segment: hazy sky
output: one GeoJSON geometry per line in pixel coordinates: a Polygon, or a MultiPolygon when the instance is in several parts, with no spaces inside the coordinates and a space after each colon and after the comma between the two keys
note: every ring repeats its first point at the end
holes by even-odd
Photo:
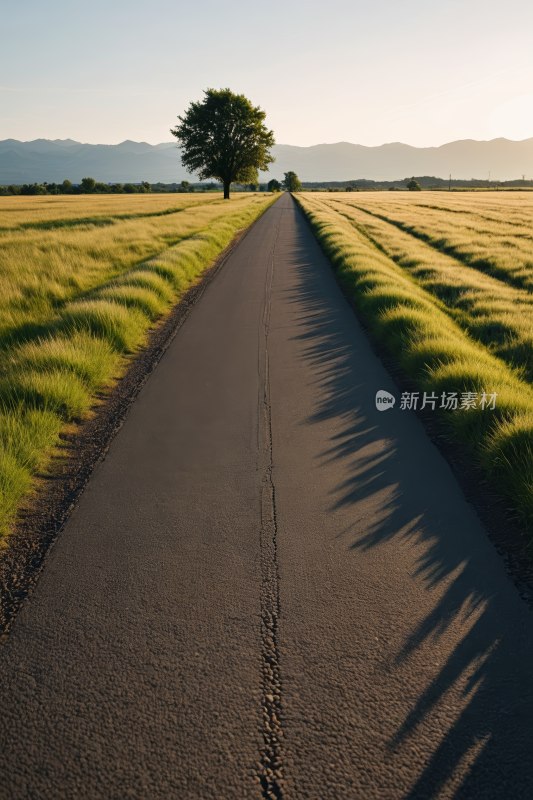
{"type": "Polygon", "coordinates": [[[264,108],[278,143],[302,145],[342,141],[371,145],[400,141],[417,146],[433,146],[462,138],[487,139],[503,136],[512,139],[533,138],[533,60],[532,41],[533,3],[522,0],[387,0],[363,2],[359,0],[271,0],[267,4],[246,0],[142,0],[68,0],[0,0],[0,139],[71,138],[85,142],[114,144],[127,139],[157,143],[171,140],[169,129],[191,101],[201,99],[205,87],[229,87],[264,108]]]}

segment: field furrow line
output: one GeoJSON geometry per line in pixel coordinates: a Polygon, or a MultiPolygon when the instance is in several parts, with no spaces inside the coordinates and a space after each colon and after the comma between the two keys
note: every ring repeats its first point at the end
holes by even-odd
{"type": "Polygon", "coordinates": [[[516,371],[517,375],[533,383],[533,332],[531,322],[533,310],[533,297],[529,292],[511,287],[495,278],[477,271],[446,254],[434,251],[432,247],[413,238],[409,232],[398,228],[395,222],[360,207],[348,207],[336,205],[336,210],[345,217],[382,252],[410,274],[420,287],[434,295],[440,306],[462,327],[465,332],[516,371]]]}
{"type": "MultiPolygon", "coordinates": [[[[367,206],[353,206],[362,212],[385,221],[440,252],[454,258],[465,266],[487,275],[512,287],[529,292],[533,292],[533,236],[527,231],[520,235],[509,236],[506,224],[498,234],[507,237],[508,241],[492,242],[496,232],[489,227],[484,229],[471,224],[461,224],[456,219],[447,227],[442,228],[442,218],[437,217],[425,226],[422,220],[412,221],[399,219],[367,206]],[[532,244],[528,249],[522,246],[527,242],[532,244]],[[484,240],[482,245],[480,239],[484,240]],[[501,254],[503,248],[503,259],[501,254]]],[[[526,221],[514,227],[524,228],[526,221]]],[[[528,220],[530,226],[533,221],[528,220]]]]}

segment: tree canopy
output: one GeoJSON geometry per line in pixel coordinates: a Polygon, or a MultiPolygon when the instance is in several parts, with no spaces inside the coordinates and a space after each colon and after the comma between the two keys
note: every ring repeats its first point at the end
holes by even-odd
{"type": "Polygon", "coordinates": [[[275,179],[271,179],[268,183],[267,186],[268,190],[272,192],[277,192],[281,190],[281,183],[275,179]]]}
{"type": "Polygon", "coordinates": [[[224,184],[224,198],[229,200],[230,186],[233,182],[244,184],[257,182],[257,170],[268,171],[268,165],[276,160],[269,154],[269,149],[275,144],[273,131],[269,131],[264,124],[266,114],[260,107],[256,107],[243,95],[235,95],[228,89],[207,89],[203,102],[192,103],[182,118],[178,117],[180,124],[170,131],[176,137],[182,148],[181,162],[189,171],[199,175],[200,180],[215,178],[224,184]]]}
{"type": "Polygon", "coordinates": [[[407,185],[407,188],[411,191],[421,191],[421,188],[418,182],[413,178],[407,185]]]}
{"type": "Polygon", "coordinates": [[[283,183],[283,187],[290,192],[297,192],[302,190],[302,185],[295,172],[291,171],[283,175],[285,175],[283,183]]]}
{"type": "Polygon", "coordinates": [[[94,178],[90,177],[84,177],[81,182],[81,188],[84,193],[90,193],[94,192],[96,186],[96,182],[94,178]]]}

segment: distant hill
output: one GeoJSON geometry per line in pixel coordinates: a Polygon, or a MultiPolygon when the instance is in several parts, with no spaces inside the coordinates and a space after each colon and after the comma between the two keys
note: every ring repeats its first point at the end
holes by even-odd
{"type": "MultiPolygon", "coordinates": [[[[294,170],[302,181],[344,181],[352,179],[397,180],[413,175],[432,175],[446,179],[450,173],[456,179],[487,179],[490,170],[492,180],[515,180],[525,174],[528,179],[533,177],[533,138],[517,142],[500,138],[489,141],[462,140],[431,148],[418,148],[399,143],[370,147],[344,142],[303,147],[278,144],[272,150],[276,160],[268,173],[261,174],[261,179],[282,178],[285,171],[294,170]]],[[[84,177],[90,176],[101,182],[178,182],[184,179],[195,180],[181,165],[179,149],[174,141],[153,145],[144,142],[125,141],[117,145],[96,145],[79,143],[70,139],[54,140],[39,139],[29,142],[8,139],[0,142],[0,185],[42,182],[61,182],[66,178],[77,184],[84,177]]]]}
{"type": "Polygon", "coordinates": [[[302,181],[342,181],[361,178],[392,181],[415,175],[426,175],[447,178],[451,173],[453,178],[468,179],[473,178],[486,180],[490,171],[492,180],[515,180],[525,174],[527,178],[533,178],[533,138],[517,142],[501,138],[488,141],[462,140],[431,148],[417,148],[401,143],[386,144],[378,147],[368,147],[344,142],[303,147],[277,145],[274,149],[276,163],[272,165],[270,174],[277,178],[289,170],[294,170],[302,181]]]}
{"type": "Polygon", "coordinates": [[[78,184],[83,177],[92,177],[101,182],[140,182],[144,180],[151,182],[177,182],[192,178],[181,165],[180,152],[174,141],[154,146],[144,142],[125,141],[117,145],[95,145],[79,143],[69,139],[52,141],[43,139],[26,142],[9,139],[0,142],[0,185],[25,183],[60,182],[66,179],[78,184]]]}

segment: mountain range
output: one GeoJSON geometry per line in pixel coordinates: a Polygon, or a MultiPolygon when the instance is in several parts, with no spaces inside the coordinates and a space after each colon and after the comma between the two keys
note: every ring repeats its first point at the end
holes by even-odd
{"type": "MultiPolygon", "coordinates": [[[[343,142],[302,147],[280,144],[273,147],[273,154],[276,159],[269,172],[260,174],[260,180],[282,179],[285,172],[293,169],[302,181],[342,181],[361,178],[377,180],[399,180],[412,175],[429,175],[442,178],[471,179],[487,179],[490,173],[491,180],[511,180],[523,177],[533,179],[533,138],[517,141],[500,138],[488,141],[462,140],[435,147],[419,148],[400,143],[393,143],[372,147],[343,142]]],[[[128,140],[116,145],[85,144],[68,139],[60,140],[37,139],[29,142],[7,139],[0,142],[0,185],[51,182],[59,183],[66,179],[78,184],[83,177],[92,177],[101,182],[133,182],[168,183],[198,179],[189,174],[181,164],[180,151],[175,142],[167,142],[156,145],[128,140]]]]}

